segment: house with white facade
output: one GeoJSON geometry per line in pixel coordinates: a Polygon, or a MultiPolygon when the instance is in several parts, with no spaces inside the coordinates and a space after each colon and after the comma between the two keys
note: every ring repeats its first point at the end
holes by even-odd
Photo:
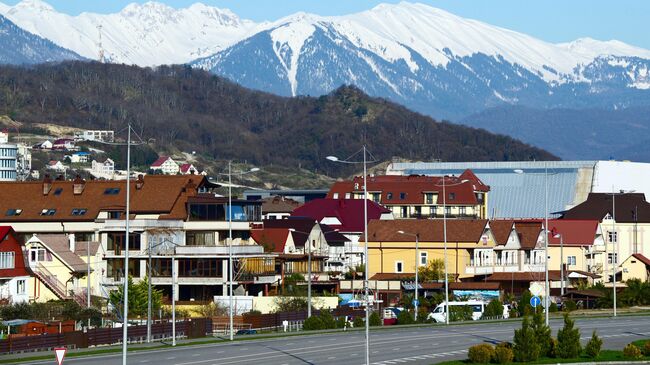
{"type": "Polygon", "coordinates": [[[47,169],[51,170],[55,172],[63,172],[67,169],[66,168],[61,161],[51,160],[48,164],[47,169]]]}
{"type": "Polygon", "coordinates": [[[30,279],[31,274],[22,248],[18,236],[10,226],[0,226],[0,303],[5,304],[21,303],[29,301],[28,282],[30,279]]]}
{"type": "Polygon", "coordinates": [[[171,157],[165,156],[161,156],[149,167],[154,173],[158,172],[167,175],[173,175],[178,174],[180,170],[179,166],[171,157]]]}
{"type": "Polygon", "coordinates": [[[74,141],[94,141],[109,142],[114,142],[114,131],[110,130],[83,130],[74,132],[74,141]]]}
{"type": "Polygon", "coordinates": [[[115,171],[115,164],[113,160],[108,157],[105,161],[101,162],[94,160],[92,160],[90,173],[97,177],[110,179],[114,177],[115,171]]]}

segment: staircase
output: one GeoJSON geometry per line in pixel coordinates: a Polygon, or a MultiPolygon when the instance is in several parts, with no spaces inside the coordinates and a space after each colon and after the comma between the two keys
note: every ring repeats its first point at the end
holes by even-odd
{"type": "Polygon", "coordinates": [[[67,292],[65,284],[59,281],[57,277],[48,270],[40,263],[33,269],[35,276],[40,279],[40,281],[54,293],[58,298],[63,300],[70,299],[70,297],[67,292]]]}

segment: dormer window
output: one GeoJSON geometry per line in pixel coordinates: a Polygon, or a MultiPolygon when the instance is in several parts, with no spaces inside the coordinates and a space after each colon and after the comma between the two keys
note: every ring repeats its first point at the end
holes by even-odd
{"type": "Polygon", "coordinates": [[[456,193],[452,192],[450,194],[449,192],[448,199],[451,200],[455,200],[455,194],[456,193]]]}
{"type": "Polygon", "coordinates": [[[388,192],[386,196],[387,200],[392,200],[393,198],[393,194],[392,192],[388,192]]]}
{"type": "Polygon", "coordinates": [[[6,212],[6,216],[18,216],[22,213],[22,209],[8,209],[6,212]]]}
{"type": "Polygon", "coordinates": [[[406,198],[406,196],[407,194],[403,192],[401,192],[399,196],[400,200],[405,200],[406,198]]]}
{"type": "Polygon", "coordinates": [[[55,189],[55,190],[53,194],[56,196],[62,195],[61,194],[63,190],[63,188],[59,188],[55,189]]]}
{"type": "Polygon", "coordinates": [[[55,215],[56,211],[56,209],[43,209],[40,214],[42,216],[51,216],[55,215]]]}
{"type": "Polygon", "coordinates": [[[120,188],[108,188],[104,190],[104,195],[115,195],[119,194],[120,190],[120,188]]]}
{"type": "Polygon", "coordinates": [[[71,214],[74,216],[82,216],[86,214],[87,210],[88,209],[82,208],[76,208],[74,209],[73,209],[71,214]]]}

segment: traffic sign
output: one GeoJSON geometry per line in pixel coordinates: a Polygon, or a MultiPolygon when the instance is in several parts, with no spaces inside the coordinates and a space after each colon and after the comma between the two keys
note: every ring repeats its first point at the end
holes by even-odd
{"type": "Polygon", "coordinates": [[[533,296],[538,296],[542,295],[544,291],[544,287],[538,283],[536,282],[534,282],[530,284],[529,290],[533,296]]]}
{"type": "Polygon", "coordinates": [[[419,301],[416,299],[413,300],[413,305],[416,306],[420,305],[419,304],[419,301]]]}
{"type": "Polygon", "coordinates": [[[536,307],[540,305],[541,304],[541,300],[540,297],[536,296],[532,296],[534,297],[531,297],[530,302],[531,306],[536,307]]]}
{"type": "Polygon", "coordinates": [[[58,365],[62,365],[67,349],[65,348],[54,348],[56,359],[58,365]]]}

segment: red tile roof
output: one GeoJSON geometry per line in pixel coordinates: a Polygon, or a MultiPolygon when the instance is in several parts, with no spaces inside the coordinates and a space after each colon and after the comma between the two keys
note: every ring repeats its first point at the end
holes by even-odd
{"type": "Polygon", "coordinates": [[[497,245],[505,245],[509,238],[513,228],[514,222],[513,220],[491,220],[489,223],[491,230],[497,245]]]}
{"type": "Polygon", "coordinates": [[[459,177],[460,180],[469,180],[474,186],[474,191],[489,192],[491,188],[487,185],[486,185],[474,174],[472,170],[468,169],[466,169],[459,177]]]}
{"type": "Polygon", "coordinates": [[[550,232],[549,237],[549,245],[554,246],[559,246],[561,242],[561,239],[563,244],[569,246],[589,246],[593,245],[598,227],[599,222],[596,220],[549,220],[549,228],[550,232]],[[561,235],[563,238],[554,238],[556,233],[561,235]]]}
{"type": "Polygon", "coordinates": [[[519,238],[520,244],[522,249],[535,249],[539,235],[542,231],[543,226],[541,221],[515,221],[515,228],[519,238]]]}
{"type": "Polygon", "coordinates": [[[269,249],[275,253],[284,253],[286,243],[289,234],[289,230],[285,228],[265,228],[263,229],[251,229],[251,237],[256,243],[269,249]]]}
{"type": "Polygon", "coordinates": [[[650,259],[649,259],[642,254],[636,253],[632,255],[634,257],[643,263],[647,266],[650,266],[650,259]]]}
{"type": "Polygon", "coordinates": [[[181,173],[185,173],[189,172],[190,168],[193,168],[193,165],[191,164],[189,164],[185,163],[187,164],[182,164],[180,167],[180,171],[181,173]]]}
{"type": "MultiPolygon", "coordinates": [[[[369,242],[414,242],[413,236],[397,233],[401,230],[410,233],[419,235],[419,242],[444,242],[444,222],[440,219],[436,219],[408,220],[401,219],[397,220],[371,220],[368,227],[369,242]]],[[[485,230],[488,220],[455,220],[447,220],[447,242],[479,242],[485,230]]]]}
{"type": "Polygon", "coordinates": [[[12,227],[8,226],[0,226],[0,241],[4,240],[5,237],[12,231],[12,227]]]}
{"type": "MultiPolygon", "coordinates": [[[[538,281],[545,281],[545,272],[516,272],[508,273],[499,273],[494,273],[486,278],[486,281],[491,282],[500,281],[504,281],[508,282],[513,281],[525,282],[538,281]]],[[[549,270],[549,280],[554,281],[560,281],[560,270],[549,270]]]]}
{"type": "Polygon", "coordinates": [[[151,167],[158,167],[162,166],[163,163],[167,161],[167,160],[171,158],[167,156],[161,156],[155,161],[151,164],[151,167]]]}
{"type": "MultiPolygon", "coordinates": [[[[364,215],[363,211],[364,203],[364,199],[333,199],[326,198],[322,199],[315,199],[294,210],[291,217],[308,217],[316,221],[321,221],[325,218],[337,218],[341,223],[340,225],[328,224],[333,228],[346,233],[362,233],[364,230],[364,215]]],[[[391,211],[372,201],[368,200],[368,220],[377,219],[381,218],[382,214],[391,212],[391,211]]]]}
{"type": "MultiPolygon", "coordinates": [[[[378,176],[369,176],[367,180],[368,192],[381,192],[381,203],[385,205],[424,204],[424,194],[428,192],[441,194],[443,189],[443,178],[438,176],[412,175],[408,176],[394,175],[382,175],[378,176]]],[[[463,183],[464,178],[454,177],[445,177],[444,180],[447,196],[445,203],[449,205],[479,205],[475,191],[484,191],[490,190],[473,173],[465,171],[465,175],[469,177],[467,182],[463,183]]],[[[363,193],[363,176],[357,176],[351,181],[345,181],[337,182],[330,188],[327,197],[332,199],[336,193],[341,199],[347,193],[363,193]]],[[[440,196],[437,204],[442,204],[444,197],[440,196]]]]}
{"type": "Polygon", "coordinates": [[[628,223],[639,222],[647,223],[650,222],[650,203],[647,202],[643,193],[634,193],[616,194],[615,202],[612,201],[612,194],[604,193],[590,193],[586,201],[563,213],[562,219],[596,220],[601,221],[607,214],[611,214],[613,202],[616,210],[615,218],[617,222],[624,222],[628,223]]]}

